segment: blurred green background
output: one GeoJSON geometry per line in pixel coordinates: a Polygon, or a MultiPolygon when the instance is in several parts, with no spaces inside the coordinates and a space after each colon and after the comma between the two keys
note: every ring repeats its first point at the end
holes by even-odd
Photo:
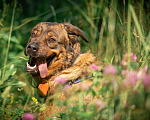
{"type": "Polygon", "coordinates": [[[133,52],[138,58],[138,68],[145,65],[149,66],[150,36],[150,4],[149,0],[0,0],[0,92],[1,96],[0,103],[3,107],[8,106],[5,108],[13,107],[17,104],[25,109],[29,99],[33,95],[39,98],[34,92],[33,88],[29,85],[29,81],[31,77],[26,71],[26,63],[29,58],[24,56],[24,50],[30,35],[31,30],[37,23],[42,22],[55,22],[62,23],[66,22],[77,26],[84,31],[86,37],[87,37],[91,43],[87,44],[79,37],[82,49],[82,53],[90,49],[92,53],[93,53],[101,60],[108,63],[112,63],[116,65],[120,65],[121,59],[123,58],[123,54],[128,52],[133,52]],[[15,93],[15,98],[10,98],[10,93],[15,93]],[[24,90],[20,90],[23,86],[24,90]]]}

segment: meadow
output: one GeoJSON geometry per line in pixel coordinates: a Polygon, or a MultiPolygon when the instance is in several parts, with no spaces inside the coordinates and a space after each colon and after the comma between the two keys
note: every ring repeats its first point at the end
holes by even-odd
{"type": "Polygon", "coordinates": [[[5,120],[9,119],[14,120],[28,117],[32,120],[37,118],[39,111],[43,111],[46,107],[44,102],[45,100],[37,95],[36,90],[30,85],[31,75],[26,72],[26,63],[29,59],[24,54],[24,50],[30,36],[31,29],[39,22],[47,22],[70,23],[78,27],[83,30],[90,43],[86,43],[80,39],[82,53],[90,49],[91,52],[96,55],[98,59],[108,65],[104,68],[94,65],[91,66],[92,71],[89,76],[92,76],[93,84],[91,87],[85,85],[76,92],[80,94],[76,97],[80,98],[84,94],[90,94],[93,96],[99,96],[99,98],[90,105],[85,105],[82,99],[74,103],[76,105],[72,106],[70,100],[62,101],[58,101],[58,105],[63,106],[67,106],[67,113],[60,113],[51,118],[46,119],[83,120],[149,120],[150,118],[150,60],[150,4],[149,0],[72,0],[41,0],[26,0],[22,1],[16,0],[1,0],[0,3],[0,119],[5,120]],[[97,86],[100,90],[95,90],[93,86],[97,86]]]}

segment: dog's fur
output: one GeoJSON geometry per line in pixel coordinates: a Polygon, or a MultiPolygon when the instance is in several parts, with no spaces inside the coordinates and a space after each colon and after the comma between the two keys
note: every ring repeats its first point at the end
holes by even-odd
{"type": "MultiPolygon", "coordinates": [[[[80,78],[87,77],[91,69],[90,70],[90,66],[93,64],[99,64],[97,58],[92,54],[89,51],[83,54],[80,54],[80,44],[78,40],[79,35],[84,41],[88,42],[88,41],[83,32],[77,27],[67,23],[59,23],[41,22],[34,27],[31,32],[31,36],[25,50],[25,55],[29,55],[30,57],[28,64],[27,71],[31,73],[37,84],[40,85],[43,81],[48,83],[48,92],[47,90],[48,95],[53,95],[56,88],[56,83],[55,85],[54,79],[57,77],[64,78],[69,81],[74,81],[80,78]],[[43,67],[37,67],[41,65],[43,67]],[[44,67],[47,66],[47,68],[44,67]],[[48,68],[48,73],[47,71],[48,68]],[[41,71],[43,70],[44,72],[41,71]]],[[[49,117],[52,113],[56,113],[53,110],[51,102],[46,111],[46,114],[40,113],[40,119],[43,119],[45,115],[49,117]]],[[[40,96],[44,96],[40,89],[38,89],[38,93],[40,96]]],[[[66,99],[66,97],[61,95],[61,99],[66,99]]],[[[56,112],[60,111],[59,110],[57,111],[55,107],[56,112]]]]}

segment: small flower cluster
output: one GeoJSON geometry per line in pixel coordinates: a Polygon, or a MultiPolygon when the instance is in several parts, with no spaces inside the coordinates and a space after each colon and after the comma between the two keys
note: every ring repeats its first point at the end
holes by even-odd
{"type": "Polygon", "coordinates": [[[98,108],[102,109],[106,107],[104,106],[106,106],[104,102],[100,100],[96,100],[95,102],[95,106],[98,108]]]}
{"type": "MultiPolygon", "coordinates": [[[[148,73],[147,75],[148,68],[149,67],[145,66],[138,71],[130,71],[127,69],[122,70],[121,73],[124,78],[123,83],[123,85],[127,87],[127,86],[130,87],[128,86],[134,87],[137,83],[140,79],[141,80],[144,87],[146,88],[150,87],[150,76],[148,73]]],[[[103,71],[103,74],[106,75],[113,75],[113,76],[117,75],[117,69],[112,65],[108,65],[110,66],[105,67],[103,71]]],[[[123,66],[127,65],[128,54],[125,54],[122,61],[121,65],[123,66]]],[[[132,52],[130,55],[131,62],[136,62],[137,59],[136,54],[135,56],[132,52]]],[[[99,70],[99,67],[95,65],[91,65],[91,68],[95,70],[99,70]]]]}
{"type": "Polygon", "coordinates": [[[123,60],[122,59],[121,63],[122,66],[126,66],[127,64],[128,59],[132,60],[130,61],[132,62],[136,62],[137,58],[138,57],[134,54],[132,53],[131,52],[129,56],[127,52],[125,55],[124,53],[123,60]]]}
{"type": "Polygon", "coordinates": [[[93,64],[89,67],[93,70],[94,70],[98,71],[99,69],[99,67],[97,65],[93,64]]]}
{"type": "Polygon", "coordinates": [[[124,70],[124,74],[123,72],[122,75],[125,76],[124,85],[126,86],[130,86],[134,87],[137,83],[140,79],[141,80],[143,85],[144,85],[145,89],[146,88],[150,87],[150,75],[147,74],[148,67],[146,66],[143,67],[143,68],[138,71],[130,71],[124,70]]]}
{"type": "Polygon", "coordinates": [[[116,75],[117,73],[117,69],[112,65],[107,66],[105,69],[104,67],[103,73],[107,75],[116,75]]]}
{"type": "Polygon", "coordinates": [[[38,102],[36,98],[34,97],[32,97],[33,102],[36,104],[38,104],[38,102]]]}
{"type": "MultiPolygon", "coordinates": [[[[123,77],[125,77],[123,81],[123,84],[126,86],[130,86],[134,87],[140,79],[141,81],[142,79],[142,83],[144,86],[146,88],[150,86],[150,75],[147,74],[148,68],[149,67],[145,66],[143,68],[138,71],[129,71],[128,69],[122,70],[121,74],[122,74],[123,77]]],[[[106,69],[105,67],[103,72],[104,74],[105,75],[116,75],[117,73],[117,69],[112,65],[107,66],[106,69]]]]}
{"type": "Polygon", "coordinates": [[[79,86],[79,90],[88,90],[90,86],[90,84],[89,83],[85,83],[81,82],[83,83],[79,83],[78,88],[79,86]]]}

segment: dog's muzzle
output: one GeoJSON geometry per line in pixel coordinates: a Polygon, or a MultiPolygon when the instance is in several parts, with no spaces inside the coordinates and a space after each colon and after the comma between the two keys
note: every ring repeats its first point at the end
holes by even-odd
{"type": "Polygon", "coordinates": [[[35,57],[36,56],[39,49],[38,45],[35,43],[30,43],[27,47],[25,53],[27,55],[34,56],[35,57]]]}

